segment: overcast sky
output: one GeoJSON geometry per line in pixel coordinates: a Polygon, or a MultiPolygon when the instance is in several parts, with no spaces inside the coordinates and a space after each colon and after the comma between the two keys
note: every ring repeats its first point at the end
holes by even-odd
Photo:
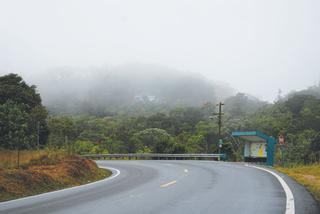
{"type": "Polygon", "coordinates": [[[126,64],[135,62],[162,65],[177,69],[199,73],[211,79],[226,82],[237,90],[253,94],[270,101],[275,100],[279,87],[284,92],[301,89],[319,83],[320,76],[320,0],[167,0],[19,0],[0,0],[0,74],[10,72],[31,74],[59,66],[70,66],[81,67],[126,64]]]}

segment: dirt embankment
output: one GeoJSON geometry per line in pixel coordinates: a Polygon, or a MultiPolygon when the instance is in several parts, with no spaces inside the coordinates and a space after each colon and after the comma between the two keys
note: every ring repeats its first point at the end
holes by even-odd
{"type": "Polygon", "coordinates": [[[0,168],[0,201],[3,201],[28,196],[51,191],[73,186],[76,186],[101,179],[111,175],[111,171],[98,168],[95,162],[81,157],[74,156],[54,158],[50,158],[47,156],[42,156],[41,158],[32,161],[26,165],[22,166],[21,169],[6,169],[0,168]]]}

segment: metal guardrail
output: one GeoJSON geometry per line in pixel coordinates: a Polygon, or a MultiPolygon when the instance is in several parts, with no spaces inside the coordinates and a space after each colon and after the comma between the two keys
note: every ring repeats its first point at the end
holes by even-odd
{"type": "Polygon", "coordinates": [[[130,159],[151,159],[155,160],[172,159],[201,159],[218,160],[223,159],[225,158],[225,154],[172,154],[152,153],[130,153],[126,154],[89,154],[81,155],[84,157],[98,159],[110,159],[114,158],[125,159],[125,158],[130,159]]]}

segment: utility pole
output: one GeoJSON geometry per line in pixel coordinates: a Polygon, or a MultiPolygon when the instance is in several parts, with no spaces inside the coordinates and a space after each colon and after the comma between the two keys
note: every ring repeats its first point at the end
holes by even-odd
{"type": "Polygon", "coordinates": [[[218,119],[219,132],[218,134],[220,140],[221,138],[221,134],[222,120],[222,114],[223,116],[222,109],[222,105],[225,105],[221,102],[218,104],[216,105],[219,106],[218,119]]]}
{"type": "Polygon", "coordinates": [[[218,134],[219,140],[219,154],[221,153],[221,149],[223,141],[222,140],[221,135],[222,119],[222,114],[223,116],[222,110],[222,106],[225,104],[221,102],[215,106],[219,106],[219,112],[214,114],[214,115],[218,115],[218,126],[219,130],[218,134]]]}

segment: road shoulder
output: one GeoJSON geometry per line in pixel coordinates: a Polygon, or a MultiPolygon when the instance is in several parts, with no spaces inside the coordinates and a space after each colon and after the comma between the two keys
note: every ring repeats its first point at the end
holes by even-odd
{"type": "Polygon", "coordinates": [[[320,212],[320,207],[318,202],[308,190],[302,185],[297,182],[292,178],[287,175],[280,172],[272,168],[260,166],[257,166],[268,170],[269,170],[275,173],[281,177],[286,183],[289,187],[292,192],[294,199],[295,213],[300,214],[319,214],[320,212]]]}

